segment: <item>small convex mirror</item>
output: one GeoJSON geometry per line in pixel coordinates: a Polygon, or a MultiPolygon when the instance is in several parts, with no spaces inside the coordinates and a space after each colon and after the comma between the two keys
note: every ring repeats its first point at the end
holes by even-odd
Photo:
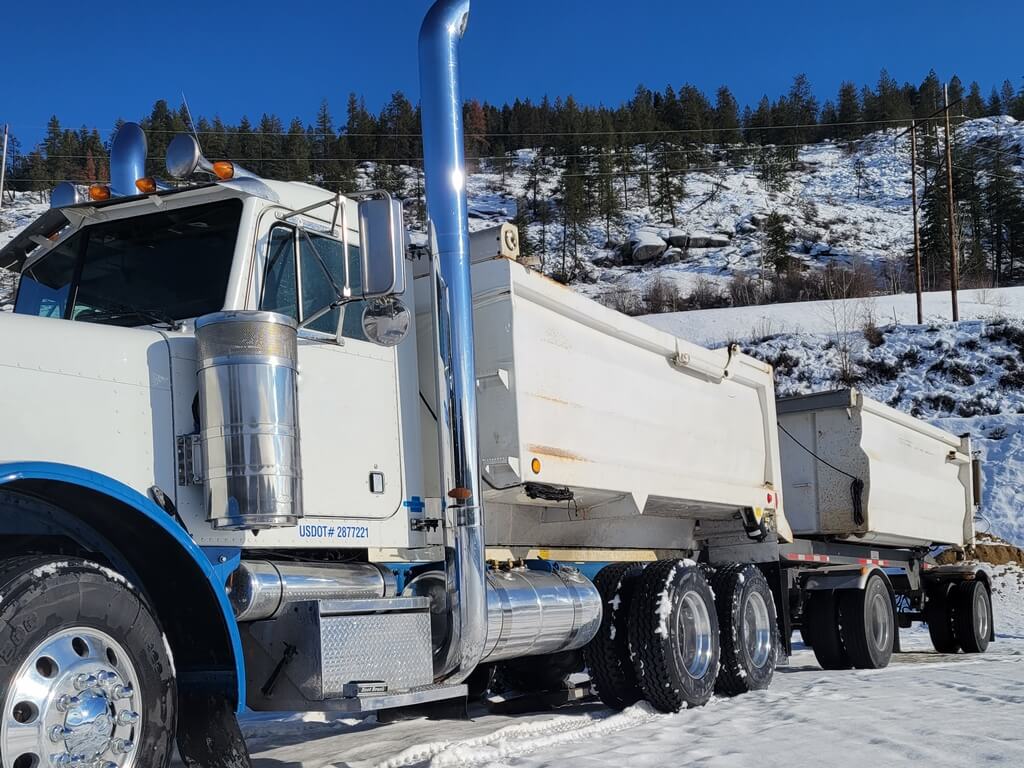
{"type": "Polygon", "coordinates": [[[358,207],[359,214],[361,298],[371,298],[402,294],[405,289],[405,238],[401,203],[388,197],[360,200],[358,207]]]}
{"type": "Polygon", "coordinates": [[[375,299],[368,301],[364,308],[362,316],[362,329],[368,340],[381,346],[388,347],[397,346],[406,336],[410,328],[412,317],[408,308],[397,298],[390,297],[375,299]]]}

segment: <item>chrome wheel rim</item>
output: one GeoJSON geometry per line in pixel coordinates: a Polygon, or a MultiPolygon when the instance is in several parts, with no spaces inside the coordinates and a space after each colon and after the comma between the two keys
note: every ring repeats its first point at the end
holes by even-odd
{"type": "Polygon", "coordinates": [[[74,768],[133,768],[136,764],[136,744],[143,725],[139,712],[142,698],[138,674],[123,646],[104,632],[93,628],[73,627],[50,636],[34,648],[11,681],[4,703],[0,740],[5,763],[13,768],[38,768],[42,766],[68,766],[74,768]]]}
{"type": "Polygon", "coordinates": [[[771,628],[771,621],[769,612],[763,596],[759,593],[751,591],[744,605],[742,621],[743,629],[743,640],[747,654],[753,666],[760,669],[767,664],[772,655],[771,628]]]}
{"type": "Polygon", "coordinates": [[[683,595],[677,615],[677,638],[676,654],[681,667],[691,678],[700,679],[706,675],[711,665],[713,654],[713,640],[710,617],[706,604],[699,594],[691,590],[683,595]]]}
{"type": "Polygon", "coordinates": [[[883,651],[888,648],[891,641],[892,631],[892,616],[891,605],[887,594],[877,592],[871,596],[869,612],[871,639],[876,649],[883,651]]]}
{"type": "Polygon", "coordinates": [[[987,591],[983,586],[975,589],[974,605],[974,609],[977,625],[978,637],[983,640],[987,639],[989,634],[989,603],[987,591]]]}

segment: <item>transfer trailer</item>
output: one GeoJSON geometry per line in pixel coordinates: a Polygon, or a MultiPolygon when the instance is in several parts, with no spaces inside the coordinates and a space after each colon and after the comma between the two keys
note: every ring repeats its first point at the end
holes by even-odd
{"type": "Polygon", "coordinates": [[[0,252],[0,265],[21,274],[14,312],[0,317],[0,749],[3,766],[166,767],[175,741],[188,765],[247,767],[237,711],[391,712],[465,702],[490,686],[551,691],[584,669],[606,704],[622,708],[642,699],[667,712],[768,685],[793,628],[801,628],[824,667],[883,667],[898,644],[898,628],[924,618],[940,651],[982,651],[993,635],[988,575],[967,566],[934,567],[926,555],[937,544],[961,547],[972,539],[976,498],[969,443],[850,392],[776,402],[771,368],[733,348],[710,351],[600,306],[519,263],[514,229],[468,236],[457,51],[468,17],[469,0],[438,0],[419,34],[429,233],[426,249],[407,249],[401,205],[383,192],[341,196],[308,184],[261,179],[230,161],[209,161],[192,136],[176,137],[167,152],[168,182],[145,176],[146,141],[138,125],[125,124],[112,142],[111,185],[59,186],[49,210],[0,252]]]}

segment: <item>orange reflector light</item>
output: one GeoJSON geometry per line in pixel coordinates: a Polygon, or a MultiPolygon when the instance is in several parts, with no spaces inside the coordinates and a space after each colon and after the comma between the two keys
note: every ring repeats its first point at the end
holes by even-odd
{"type": "Polygon", "coordinates": [[[539,459],[533,458],[531,462],[531,468],[534,474],[539,474],[541,470],[541,463],[539,459]]]}
{"type": "Polygon", "coordinates": [[[151,177],[143,177],[135,181],[135,185],[141,194],[154,194],[157,190],[156,181],[151,177]]]}
{"type": "Polygon", "coordinates": [[[448,493],[448,496],[454,499],[463,501],[469,499],[471,495],[469,490],[461,487],[451,489],[448,493]]]}
{"type": "Polygon", "coordinates": [[[92,201],[104,201],[110,199],[111,195],[110,189],[108,186],[101,184],[92,184],[89,188],[89,196],[92,201]]]}
{"type": "Polygon", "coordinates": [[[213,171],[216,176],[222,180],[227,180],[233,178],[234,174],[234,167],[232,162],[228,161],[217,161],[212,164],[213,171]]]}

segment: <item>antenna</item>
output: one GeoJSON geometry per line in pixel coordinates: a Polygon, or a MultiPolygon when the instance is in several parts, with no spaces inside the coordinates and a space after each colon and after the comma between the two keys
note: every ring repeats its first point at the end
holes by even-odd
{"type": "Polygon", "coordinates": [[[190,111],[184,91],[181,92],[182,100],[189,122],[191,130],[197,144],[201,147],[201,143],[199,139],[195,124],[190,111]]]}

